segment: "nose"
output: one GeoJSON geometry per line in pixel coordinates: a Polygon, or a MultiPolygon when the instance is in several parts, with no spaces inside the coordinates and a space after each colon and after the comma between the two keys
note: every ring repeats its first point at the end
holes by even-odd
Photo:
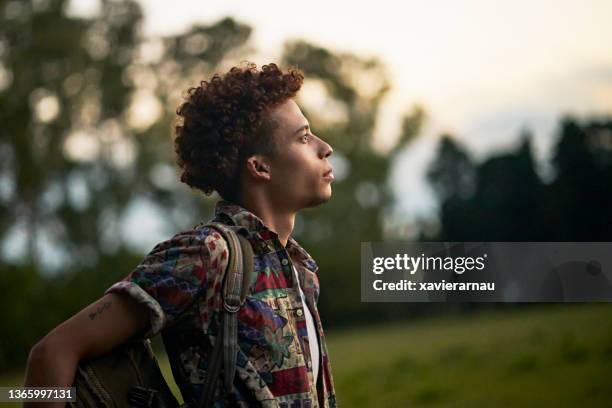
{"type": "Polygon", "coordinates": [[[329,144],[324,141],[320,139],[322,143],[322,146],[320,152],[320,156],[323,160],[323,158],[328,158],[333,153],[333,149],[329,144]]]}

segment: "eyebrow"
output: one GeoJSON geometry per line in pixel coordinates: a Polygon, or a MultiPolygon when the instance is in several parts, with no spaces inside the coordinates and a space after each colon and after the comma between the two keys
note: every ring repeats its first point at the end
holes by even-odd
{"type": "Polygon", "coordinates": [[[304,124],[306,125],[303,125],[294,132],[294,134],[295,134],[304,130],[309,129],[309,124],[304,124]]]}

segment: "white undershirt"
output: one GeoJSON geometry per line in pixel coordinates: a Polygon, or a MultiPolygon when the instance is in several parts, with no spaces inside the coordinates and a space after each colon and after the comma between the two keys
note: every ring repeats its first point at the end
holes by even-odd
{"type": "Polygon", "coordinates": [[[302,301],[304,306],[304,310],[308,336],[311,360],[312,364],[312,368],[315,384],[316,384],[318,376],[319,366],[319,349],[317,333],[312,315],[306,302],[304,294],[300,286],[296,268],[292,267],[296,276],[296,281],[302,301]]]}

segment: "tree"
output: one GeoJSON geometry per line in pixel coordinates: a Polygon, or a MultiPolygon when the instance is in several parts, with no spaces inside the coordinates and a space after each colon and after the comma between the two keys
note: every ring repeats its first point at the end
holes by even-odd
{"type": "Polygon", "coordinates": [[[553,179],[548,185],[543,183],[536,172],[530,144],[530,133],[523,133],[521,143],[516,151],[493,156],[476,166],[471,165],[464,151],[447,138],[442,138],[437,159],[433,163],[429,174],[430,180],[440,200],[440,213],[441,231],[437,239],[449,241],[587,241],[608,240],[612,235],[612,197],[609,186],[610,175],[612,171],[612,122],[593,120],[582,125],[572,118],[565,118],[561,121],[559,140],[555,148],[552,163],[555,174],[553,179]]]}
{"type": "Polygon", "coordinates": [[[440,202],[440,219],[442,226],[440,233],[437,239],[442,240],[455,240],[465,233],[465,220],[469,210],[467,200],[473,196],[476,182],[476,171],[475,166],[465,150],[449,135],[443,135],[439,144],[437,157],[430,166],[427,176],[440,202]]]}
{"type": "Polygon", "coordinates": [[[2,245],[0,289],[6,296],[1,316],[4,335],[0,341],[0,370],[22,363],[32,343],[50,328],[102,294],[104,289],[127,274],[141,256],[122,239],[121,224],[125,214],[139,203],[147,202],[164,212],[169,231],[194,225],[212,205],[177,183],[171,139],[174,110],[183,90],[210,76],[230,53],[246,46],[251,28],[227,18],[213,24],[195,26],[184,34],[158,39],[144,39],[140,32],[142,13],[136,1],[102,1],[100,14],[90,18],[79,18],[66,15],[67,2],[63,0],[45,1],[0,1],[0,165],[0,241],[2,245]]]}

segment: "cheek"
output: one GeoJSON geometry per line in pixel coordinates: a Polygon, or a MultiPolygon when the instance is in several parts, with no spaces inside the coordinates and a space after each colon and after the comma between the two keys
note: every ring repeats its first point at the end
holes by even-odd
{"type": "Polygon", "coordinates": [[[299,149],[289,151],[283,161],[277,164],[278,183],[280,188],[291,189],[295,188],[309,190],[318,188],[323,180],[321,176],[322,168],[315,153],[299,149]]]}
{"type": "Polygon", "coordinates": [[[287,172],[295,174],[296,176],[305,177],[312,173],[313,169],[315,165],[314,160],[309,157],[310,155],[304,150],[296,149],[290,151],[287,155],[282,165],[282,166],[287,172]]]}
{"type": "Polygon", "coordinates": [[[303,159],[303,161],[301,164],[301,171],[304,181],[312,185],[320,181],[321,177],[318,176],[321,171],[317,163],[312,160],[303,159]]]}

